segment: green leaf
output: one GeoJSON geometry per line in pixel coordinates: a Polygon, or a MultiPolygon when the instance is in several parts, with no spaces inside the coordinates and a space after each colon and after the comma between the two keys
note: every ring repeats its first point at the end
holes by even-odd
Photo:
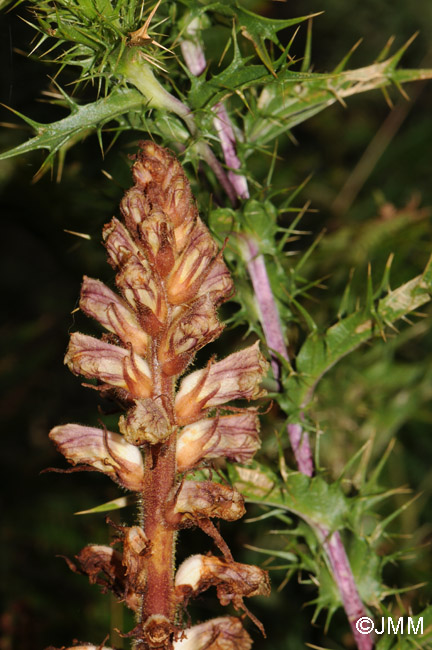
{"type": "Polygon", "coordinates": [[[92,103],[81,106],[75,104],[70,106],[72,112],[65,118],[51,124],[44,124],[31,120],[12,109],[14,113],[30,124],[36,133],[34,137],[12,149],[0,154],[0,161],[16,156],[40,149],[48,150],[49,154],[48,159],[51,160],[56,152],[83,138],[97,129],[101,128],[109,122],[129,112],[142,111],[145,105],[145,101],[141,93],[136,90],[117,89],[108,96],[92,103]]]}
{"type": "Polygon", "coordinates": [[[238,23],[242,34],[245,38],[251,40],[259,57],[272,74],[276,77],[273,66],[273,62],[266,48],[266,40],[270,40],[274,44],[279,45],[278,32],[285,28],[299,24],[307,20],[316,14],[290,19],[282,20],[271,19],[258,15],[243,8],[237,7],[236,11],[238,23]]]}
{"type": "Polygon", "coordinates": [[[212,75],[210,79],[206,79],[206,72],[199,77],[191,77],[191,88],[188,94],[188,102],[191,108],[198,109],[202,108],[210,103],[212,106],[219,101],[225,96],[258,84],[264,83],[271,78],[264,66],[258,65],[246,65],[248,59],[244,59],[240,54],[236,46],[232,62],[218,75],[212,75]]]}
{"type": "Polygon", "coordinates": [[[372,337],[381,335],[383,326],[388,326],[417,309],[430,300],[432,291],[432,257],[428,263],[423,274],[416,277],[394,290],[378,301],[376,307],[372,306],[373,310],[362,309],[340,320],[324,333],[312,332],[305,341],[297,357],[296,364],[297,376],[289,376],[285,381],[285,395],[281,397],[281,403],[288,412],[305,405],[309,401],[313,388],[322,376],[337,362],[372,337]]]}
{"type": "Polygon", "coordinates": [[[246,142],[253,142],[261,146],[266,144],[338,101],[343,104],[346,97],[393,84],[398,85],[406,82],[432,78],[432,69],[404,70],[396,70],[395,65],[400,53],[398,53],[381,63],[377,63],[358,69],[326,74],[314,73],[294,72],[287,69],[278,73],[278,78],[265,86],[258,100],[256,108],[245,117],[246,142]]]}
{"type": "Polygon", "coordinates": [[[104,512],[108,512],[124,508],[131,504],[133,502],[131,497],[121,497],[99,505],[92,508],[81,511],[74,513],[77,515],[82,515],[98,513],[104,512]]]}
{"type": "Polygon", "coordinates": [[[274,507],[281,507],[301,517],[311,525],[317,524],[331,531],[337,530],[343,526],[347,516],[348,507],[346,499],[338,484],[327,484],[322,477],[318,476],[311,478],[299,472],[290,472],[285,483],[284,483],[267,468],[256,462],[251,466],[245,467],[229,465],[229,471],[230,479],[236,489],[240,491],[248,502],[263,504],[274,507]]]}

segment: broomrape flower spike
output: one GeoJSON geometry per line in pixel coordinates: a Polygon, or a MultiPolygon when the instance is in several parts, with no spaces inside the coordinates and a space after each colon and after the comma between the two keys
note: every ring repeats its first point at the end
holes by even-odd
{"type": "MultiPolygon", "coordinates": [[[[223,410],[231,400],[254,400],[266,394],[259,386],[269,367],[257,343],[220,360],[211,359],[206,367],[186,375],[175,388],[200,348],[217,338],[223,329],[216,308],[232,294],[233,283],[220,251],[199,216],[182,166],[171,153],[151,142],[144,142],[132,167],[135,185],[127,191],[120,205],[124,222],[114,218],[104,228],[103,237],[110,264],[116,269],[117,294],[101,282],[84,276],[79,307],[106,328],[102,340],[80,333],[72,334],[65,361],[72,372],[95,382],[88,385],[111,396],[126,407],[118,422],[118,432],[75,424],[56,426],[49,435],[59,450],[75,468],[101,471],[126,489],[139,494],[142,505],[137,526],[116,526],[119,549],[94,545],[86,546],[68,565],[73,571],[87,575],[90,581],[110,591],[136,613],[137,624],[128,634],[136,650],[250,650],[252,641],[237,617],[220,617],[183,630],[180,614],[191,598],[214,585],[222,605],[230,604],[248,614],[261,630],[261,624],[248,611],[242,599],[255,595],[269,595],[269,577],[263,569],[235,562],[227,546],[211,519],[237,520],[245,513],[243,498],[233,487],[208,480],[194,480],[194,470],[213,459],[222,458],[249,463],[259,446],[257,408],[237,408],[225,415],[223,410]],[[186,560],[175,573],[175,539],[180,528],[198,526],[210,536],[223,555],[195,555],[186,560]]],[[[97,648],[83,643],[82,648],[97,648]]]]}

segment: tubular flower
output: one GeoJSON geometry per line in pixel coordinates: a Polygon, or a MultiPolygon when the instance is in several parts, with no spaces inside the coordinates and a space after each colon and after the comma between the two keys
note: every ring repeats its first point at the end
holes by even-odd
{"type": "Polygon", "coordinates": [[[249,409],[242,412],[215,418],[200,420],[183,428],[177,442],[177,466],[179,471],[185,471],[194,467],[203,460],[218,458],[225,458],[243,463],[250,462],[260,445],[258,433],[259,429],[259,421],[255,410],[249,409]]]}
{"type": "Polygon", "coordinates": [[[138,448],[125,441],[124,437],[118,434],[96,428],[70,424],[58,426],[51,430],[49,436],[59,450],[71,464],[88,466],[106,474],[125,488],[137,492],[143,488],[144,466],[142,456],[138,448]]]}
{"type": "Polygon", "coordinates": [[[212,556],[194,555],[183,562],[176,573],[175,584],[179,600],[188,600],[191,596],[195,596],[212,586],[216,586],[218,598],[223,606],[232,601],[238,607],[242,597],[247,597],[259,595],[269,595],[270,591],[269,581],[267,572],[255,566],[228,561],[224,558],[212,556]]]}
{"type": "Polygon", "coordinates": [[[253,641],[244,629],[239,619],[232,617],[220,617],[192,627],[184,631],[182,639],[174,643],[174,650],[250,650],[253,641]]]}
{"type": "Polygon", "coordinates": [[[184,376],[176,393],[177,382],[202,347],[219,337],[223,329],[216,308],[233,293],[233,284],[221,253],[198,214],[183,168],[171,153],[151,142],[144,142],[132,168],[135,185],[127,191],[120,205],[124,222],[114,217],[102,230],[109,263],[115,268],[117,293],[98,280],[85,277],[81,289],[80,308],[107,330],[100,340],[82,333],[73,333],[64,361],[73,373],[94,381],[93,386],[125,407],[118,423],[119,433],[71,423],[53,428],[49,436],[71,464],[103,472],[123,487],[139,494],[141,508],[139,526],[117,526],[120,549],[88,545],[68,566],[111,591],[137,613],[138,624],[129,634],[136,650],[250,650],[251,640],[237,618],[221,617],[182,631],[178,614],[188,600],[214,584],[221,604],[231,603],[247,612],[242,598],[270,593],[267,573],[256,567],[236,563],[211,518],[235,521],[245,513],[243,497],[230,486],[207,480],[196,481],[191,473],[201,464],[220,457],[247,464],[259,447],[257,408],[230,408],[229,401],[257,399],[266,393],[259,387],[268,366],[257,343],[184,376]],[[223,557],[196,555],[183,562],[175,575],[174,564],[176,530],[196,525],[206,532],[222,552],[223,557]],[[217,408],[227,408],[231,413],[213,412],[217,408]]]}
{"type": "Polygon", "coordinates": [[[225,520],[232,521],[239,519],[245,514],[244,501],[242,496],[235,490],[229,486],[207,481],[199,482],[190,480],[183,483],[175,499],[173,504],[168,506],[166,518],[181,521],[217,517],[225,520]]]}
{"type": "Polygon", "coordinates": [[[218,406],[235,399],[257,399],[264,394],[259,385],[261,379],[267,368],[267,363],[260,351],[256,342],[253,346],[230,355],[218,363],[211,364],[205,369],[196,371],[183,379],[176,397],[175,406],[177,421],[181,424],[188,424],[197,420],[204,414],[209,407],[218,406]]]}

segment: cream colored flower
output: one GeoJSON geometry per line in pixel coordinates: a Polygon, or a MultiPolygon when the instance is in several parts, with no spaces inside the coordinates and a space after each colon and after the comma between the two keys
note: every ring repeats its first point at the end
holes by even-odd
{"type": "Polygon", "coordinates": [[[183,631],[183,637],[179,640],[174,642],[174,650],[249,650],[252,646],[252,640],[242,625],[239,619],[231,616],[226,616],[213,619],[187,629],[183,631]]]}
{"type": "Polygon", "coordinates": [[[176,397],[175,406],[178,424],[188,424],[199,419],[204,409],[221,405],[236,399],[256,399],[266,393],[260,389],[260,383],[268,368],[268,364],[259,350],[259,342],[247,348],[232,354],[217,363],[211,363],[207,368],[193,372],[183,379],[176,397]]]}
{"type": "Polygon", "coordinates": [[[224,458],[242,463],[249,463],[260,446],[259,432],[259,423],[257,412],[253,409],[245,410],[241,412],[219,417],[200,420],[183,428],[179,436],[177,444],[177,462],[178,470],[182,472],[194,467],[202,461],[217,458],[224,458]]]}
{"type": "Polygon", "coordinates": [[[53,428],[49,435],[59,450],[72,465],[82,465],[91,467],[106,474],[122,486],[133,491],[141,491],[144,473],[143,460],[138,448],[128,443],[121,435],[101,429],[74,424],[67,424],[53,428]]]}

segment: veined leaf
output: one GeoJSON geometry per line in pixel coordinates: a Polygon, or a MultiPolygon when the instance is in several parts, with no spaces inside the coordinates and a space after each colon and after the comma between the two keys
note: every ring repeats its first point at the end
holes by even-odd
{"type": "Polygon", "coordinates": [[[362,309],[340,320],[324,333],[312,332],[306,340],[297,357],[296,364],[297,376],[290,376],[285,382],[286,393],[281,398],[281,404],[288,412],[305,406],[314,387],[323,374],[342,358],[374,336],[382,335],[384,328],[392,324],[401,318],[416,310],[431,299],[432,289],[432,257],[428,263],[423,274],[416,277],[394,290],[378,301],[376,306],[369,310],[362,309]]]}
{"type": "Polygon", "coordinates": [[[34,137],[12,149],[0,154],[0,161],[39,149],[49,150],[49,159],[63,147],[67,146],[71,142],[86,136],[90,132],[102,127],[110,121],[130,112],[142,111],[145,106],[145,97],[135,89],[117,89],[108,96],[92,103],[81,106],[69,103],[72,112],[66,118],[50,124],[43,124],[30,119],[14,110],[10,109],[28,123],[36,133],[34,137]]]}
{"type": "Polygon", "coordinates": [[[399,57],[399,52],[387,60],[354,70],[326,74],[314,73],[297,73],[287,69],[278,73],[278,78],[265,86],[259,98],[256,109],[245,118],[246,139],[262,146],[338,101],[343,103],[346,97],[379,88],[383,88],[391,84],[399,85],[406,82],[432,78],[432,69],[411,70],[407,69],[394,69],[399,57]]]}
{"type": "Polygon", "coordinates": [[[342,527],[346,518],[348,507],[346,499],[339,486],[335,483],[328,485],[321,476],[311,478],[299,472],[290,472],[285,483],[268,469],[255,461],[251,466],[245,467],[230,465],[229,470],[230,479],[236,489],[240,491],[247,501],[285,509],[294,513],[312,525],[319,525],[330,531],[334,531],[342,527]]]}

